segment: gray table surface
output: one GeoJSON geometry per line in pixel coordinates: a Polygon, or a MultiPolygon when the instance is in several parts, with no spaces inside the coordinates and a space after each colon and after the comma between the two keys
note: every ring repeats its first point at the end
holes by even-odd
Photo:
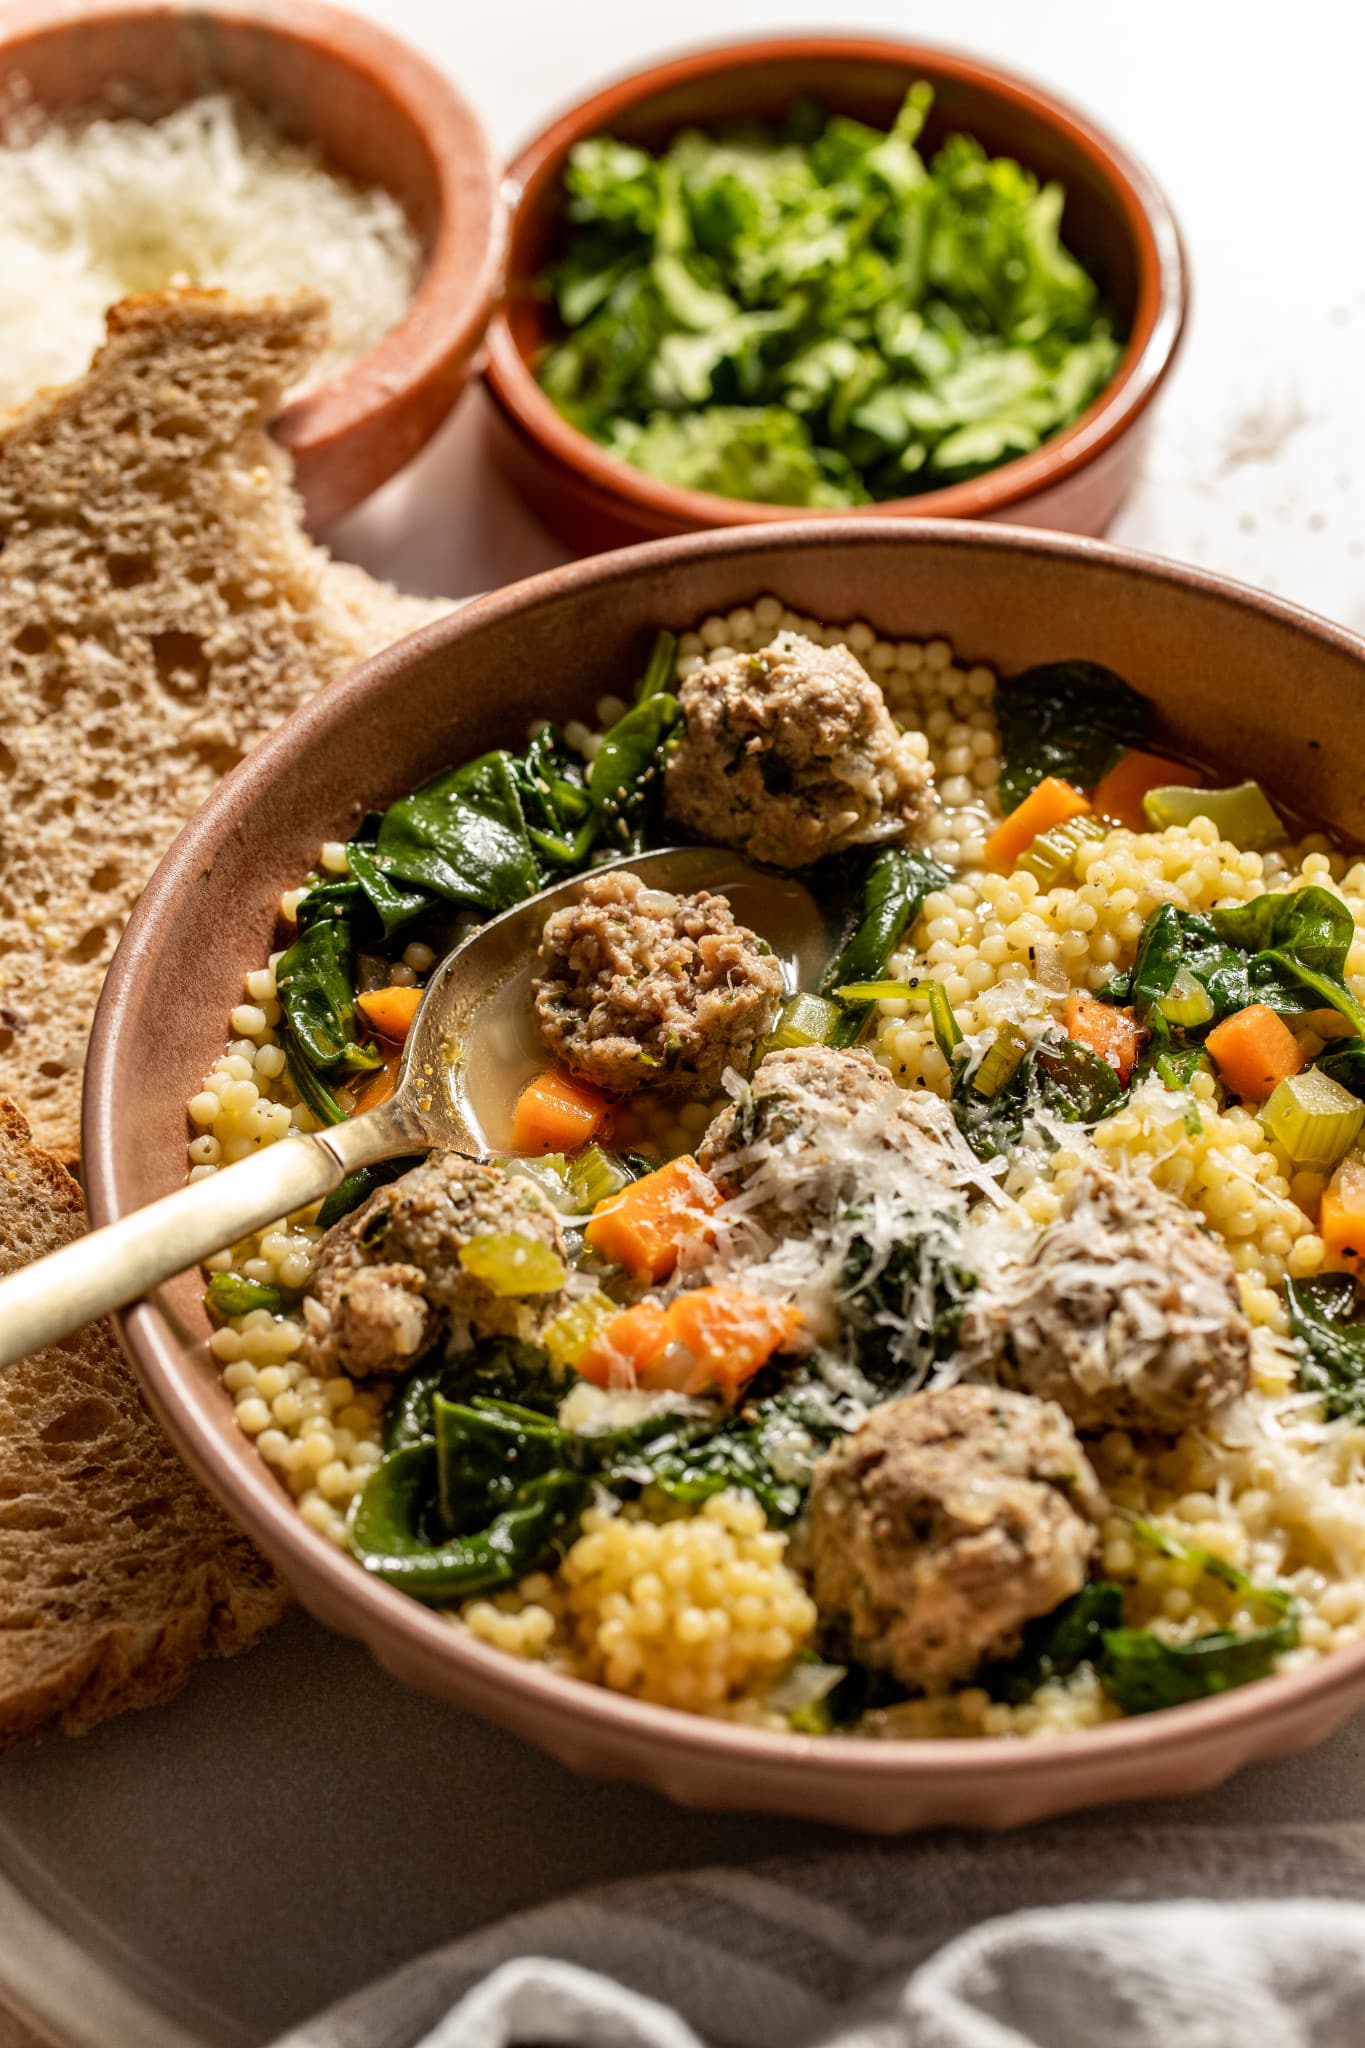
{"type": "MultiPolygon", "coordinates": [[[[499,1733],[402,1690],[353,1646],[298,1618],[244,1660],[205,1669],[170,1707],[118,1721],[78,1743],[50,1740],[0,1763],[0,1989],[73,2048],[165,2048],[252,2043],[428,1946],[571,1887],[689,1862],[752,1858],[820,1847],[837,1836],[803,1824],[687,1814],[635,1789],[588,1784],[499,1733]]],[[[823,0],[689,0],[688,7],[640,7],[637,0],[506,0],[495,10],[432,0],[362,0],[362,9],[424,46],[461,81],[506,149],[587,84],[669,46],[800,25],[868,27],[968,47],[1049,81],[1132,142],[1170,189],[1186,230],[1197,288],[1189,341],[1154,438],[1145,478],[1112,537],[1223,569],[1365,629],[1365,411],[1358,402],[1365,259],[1355,206],[1365,12],[1326,0],[1299,0],[1291,15],[1268,0],[1152,0],[1136,15],[1077,0],[960,0],[948,16],[901,4],[860,5],[855,23],[823,0]]],[[[330,537],[338,551],[415,589],[461,595],[552,566],[563,554],[489,467],[483,400],[475,393],[419,461],[330,537]]],[[[1158,1810],[1181,1825],[1365,1820],[1364,1721],[1309,1756],[1251,1770],[1225,1789],[1158,1810]]],[[[1104,1830],[1113,1817],[1096,1813],[1061,1825],[1104,1830]]]]}

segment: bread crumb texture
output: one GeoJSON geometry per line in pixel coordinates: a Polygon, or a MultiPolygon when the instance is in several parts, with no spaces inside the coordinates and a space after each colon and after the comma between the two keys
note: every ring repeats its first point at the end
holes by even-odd
{"type": "Polygon", "coordinates": [[[76,1157],[82,1060],[96,998],[114,945],[143,885],[179,828],[253,744],[322,685],[446,607],[402,595],[331,558],[305,536],[286,460],[266,430],[284,392],[298,383],[326,340],[325,302],[311,291],[251,303],[211,291],[177,291],[124,301],[108,313],[108,337],[85,378],[11,413],[0,426],[0,665],[6,713],[0,738],[0,1063],[38,1143],[66,1160],[76,1157]]]}
{"type": "MultiPolygon", "coordinates": [[[[0,1374],[0,1751],[44,1730],[79,1734],[122,1710],[159,1704],[180,1690],[200,1657],[232,1655],[252,1644],[287,1611],[290,1596],[269,1565],[198,1487],[146,1411],[109,1324],[100,1322],[0,1374]]],[[[12,1102],[0,1097],[0,1276],[72,1240],[85,1228],[80,1190],[60,1162],[33,1144],[27,1124],[12,1102]]]]}

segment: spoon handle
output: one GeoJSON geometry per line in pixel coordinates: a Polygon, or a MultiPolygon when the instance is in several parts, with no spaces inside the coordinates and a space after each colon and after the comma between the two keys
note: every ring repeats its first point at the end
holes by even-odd
{"type": "Polygon", "coordinates": [[[166,1196],[0,1280],[0,1369],[98,1317],[141,1297],[153,1287],[269,1223],[322,1198],[353,1168],[401,1149],[382,1109],[337,1130],[347,1132],[344,1146],[329,1132],[287,1139],[166,1196]]]}

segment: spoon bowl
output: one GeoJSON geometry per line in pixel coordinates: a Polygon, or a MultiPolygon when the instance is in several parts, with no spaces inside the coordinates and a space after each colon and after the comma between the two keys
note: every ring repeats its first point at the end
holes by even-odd
{"type": "MultiPolygon", "coordinates": [[[[579,876],[542,891],[482,926],[445,956],[432,975],[409,1032],[393,1095],[384,1104],[339,1124],[266,1148],[63,1248],[0,1282],[0,1369],[100,1316],[142,1298],[152,1288],[279,1218],[319,1201],[355,1171],[416,1152],[447,1148],[476,1158],[510,1147],[510,1109],[518,1088],[539,1063],[530,1018],[531,984],[539,939],[547,916],[580,896],[586,877],[579,876]]],[[[817,976],[828,956],[823,916],[811,892],[789,877],[766,872],[722,849],[689,846],[624,856],[603,866],[629,870],[658,888],[689,894],[704,889],[729,896],[737,915],[773,947],[790,990],[817,976]]]]}

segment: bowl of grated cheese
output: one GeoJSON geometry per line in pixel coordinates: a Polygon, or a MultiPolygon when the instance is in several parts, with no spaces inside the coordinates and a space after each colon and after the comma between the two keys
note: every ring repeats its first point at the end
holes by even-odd
{"type": "Polygon", "coordinates": [[[458,90],[414,51],[376,26],[312,0],[225,0],[211,7],[101,1],[75,9],[42,0],[9,9],[0,28],[0,270],[10,287],[0,308],[0,411],[80,375],[103,337],[106,308],[125,296],[183,286],[221,286],[248,298],[314,286],[332,307],[330,349],[274,422],[315,529],[340,516],[409,461],[445,418],[466,380],[498,287],[504,241],[499,162],[474,111],[458,90]]]}

